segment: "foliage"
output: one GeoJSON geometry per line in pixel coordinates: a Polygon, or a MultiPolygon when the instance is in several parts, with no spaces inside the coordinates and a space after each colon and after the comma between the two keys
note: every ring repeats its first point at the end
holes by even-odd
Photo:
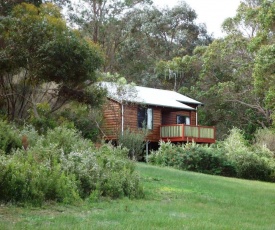
{"type": "Polygon", "coordinates": [[[113,198],[118,198],[126,196],[133,198],[143,196],[143,189],[140,183],[139,175],[135,172],[134,163],[127,159],[127,149],[120,148],[116,148],[110,145],[104,145],[99,149],[95,149],[90,141],[83,139],[80,134],[75,130],[64,127],[57,127],[52,130],[48,130],[45,135],[40,135],[30,126],[19,132],[27,136],[29,143],[27,150],[20,148],[14,149],[10,155],[5,155],[1,154],[0,159],[0,200],[4,202],[20,203],[24,204],[29,203],[35,205],[40,205],[49,200],[66,203],[75,203],[96,194],[113,198]]]}
{"type": "Polygon", "coordinates": [[[10,14],[12,10],[12,8],[24,2],[25,3],[33,4],[34,5],[39,6],[42,2],[42,0],[15,0],[3,1],[4,0],[0,1],[0,16],[6,16],[10,14]]]}
{"type": "Polygon", "coordinates": [[[145,7],[140,9],[138,8],[126,14],[125,19],[128,23],[127,28],[129,35],[121,44],[117,53],[118,67],[123,66],[124,68],[117,69],[123,75],[127,76],[128,80],[134,81],[139,84],[153,86],[164,87],[162,83],[163,79],[158,79],[155,73],[155,63],[162,60],[168,60],[176,57],[180,57],[184,55],[191,54],[194,49],[197,45],[207,45],[213,40],[207,33],[206,28],[202,25],[198,25],[195,23],[196,15],[195,11],[188,6],[185,2],[180,2],[179,4],[172,8],[159,9],[155,7],[145,7]]]}
{"type": "Polygon", "coordinates": [[[158,75],[162,81],[162,86],[172,88],[204,102],[206,106],[200,109],[200,123],[206,125],[216,126],[218,139],[223,140],[230,129],[237,127],[244,130],[246,139],[252,141],[255,131],[259,128],[267,128],[272,127],[274,106],[274,97],[275,93],[274,86],[274,21],[275,3],[272,1],[256,0],[246,0],[241,2],[235,16],[231,18],[226,19],[223,25],[223,29],[228,34],[223,38],[217,39],[206,47],[197,47],[193,53],[185,54],[175,58],[158,62],[156,70],[158,75]]]}
{"type": "Polygon", "coordinates": [[[250,146],[248,146],[240,130],[236,129],[233,129],[223,143],[221,143],[224,150],[224,153],[228,159],[235,163],[237,173],[237,177],[248,179],[254,179],[266,181],[274,181],[274,177],[273,175],[275,170],[274,165],[274,158],[272,154],[266,149],[255,146],[254,149],[250,146]]]}
{"type": "MultiPolygon", "coordinates": [[[[51,159],[42,161],[42,159],[37,160],[37,154],[31,151],[28,152],[18,151],[13,156],[3,157],[1,159],[1,165],[3,169],[0,176],[1,180],[0,187],[1,200],[6,202],[21,203],[31,203],[35,205],[41,205],[46,200],[53,200],[61,202],[70,203],[79,200],[78,194],[76,188],[76,184],[73,175],[65,175],[62,171],[60,165],[57,161],[57,159],[51,159]]],[[[54,151],[51,149],[46,149],[49,151],[54,151]]],[[[45,149],[43,153],[46,153],[45,149]]]]}
{"type": "MultiPolygon", "coordinates": [[[[275,61],[274,63],[275,51],[275,47],[272,43],[272,45],[265,45],[260,48],[255,59],[254,71],[253,73],[255,89],[256,92],[258,97],[262,99],[265,106],[269,111],[274,111],[275,108],[274,103],[275,90],[274,85],[274,67],[275,61]]],[[[270,120],[270,124],[272,124],[271,122],[270,120]]]]}
{"type": "Polygon", "coordinates": [[[225,140],[209,147],[195,144],[175,145],[169,142],[161,142],[160,147],[158,151],[153,151],[149,157],[149,162],[158,165],[175,167],[179,169],[218,175],[228,176],[240,178],[267,181],[275,181],[275,165],[274,154],[268,149],[258,144],[251,146],[244,138],[242,133],[239,129],[233,128],[225,140]]]}
{"type": "Polygon", "coordinates": [[[70,104],[69,107],[62,110],[59,115],[59,120],[66,122],[66,120],[73,123],[74,127],[81,132],[81,135],[85,138],[95,142],[97,141],[100,133],[100,126],[102,122],[102,115],[100,109],[94,108],[90,108],[90,107],[86,105],[76,104],[70,104]]]}
{"type": "Polygon", "coordinates": [[[34,127],[40,134],[44,134],[46,133],[48,129],[52,129],[59,125],[58,124],[54,116],[50,112],[51,109],[48,103],[38,103],[36,106],[36,108],[38,116],[35,115],[31,110],[30,115],[30,116],[28,120],[28,123],[34,127]]]}
{"type": "Polygon", "coordinates": [[[4,104],[2,109],[6,112],[9,119],[27,119],[32,109],[35,117],[39,119],[39,115],[37,111],[37,104],[42,103],[47,103],[50,107],[51,113],[57,110],[68,102],[73,100],[83,103],[87,103],[94,106],[100,104],[103,93],[95,87],[87,87],[97,81],[96,72],[103,62],[103,58],[99,47],[76,31],[69,29],[63,19],[58,7],[52,4],[42,4],[38,7],[31,4],[23,4],[15,6],[10,15],[3,18],[0,23],[0,38],[1,42],[0,61],[0,90],[4,104]]]}
{"type": "Polygon", "coordinates": [[[123,133],[120,133],[118,141],[119,145],[128,149],[129,149],[129,157],[132,159],[140,160],[143,156],[143,154],[145,146],[145,142],[148,131],[144,128],[142,130],[134,131],[132,131],[129,129],[124,130],[123,133]]]}
{"type": "Polygon", "coordinates": [[[216,175],[231,176],[236,176],[236,172],[235,165],[229,161],[221,154],[221,150],[209,147],[198,145],[194,143],[190,143],[185,145],[174,145],[169,142],[161,142],[160,147],[158,151],[152,153],[149,157],[149,162],[159,165],[168,166],[174,167],[179,169],[192,171],[210,174],[216,175]]]}
{"type": "Polygon", "coordinates": [[[9,154],[11,153],[13,149],[19,148],[22,146],[21,141],[21,136],[19,135],[18,134],[17,130],[10,124],[5,121],[1,120],[0,121],[0,154],[1,156],[1,151],[5,154],[9,154]]]}
{"type": "Polygon", "coordinates": [[[127,80],[146,85],[151,85],[156,83],[154,68],[155,62],[161,60],[165,60],[191,52],[197,44],[209,44],[212,39],[207,33],[205,26],[196,24],[195,20],[197,16],[194,10],[192,9],[183,1],[173,8],[160,9],[152,5],[153,2],[149,0],[127,1],[118,0],[116,1],[107,0],[103,1],[93,0],[85,1],[85,5],[81,3],[76,3],[74,8],[70,13],[71,22],[79,25],[85,35],[91,37],[93,41],[100,45],[105,52],[106,60],[103,68],[105,72],[118,73],[124,76],[127,76],[127,80]]]}
{"type": "Polygon", "coordinates": [[[264,129],[258,129],[256,133],[255,134],[255,145],[259,147],[260,148],[267,148],[267,150],[271,151],[274,157],[275,155],[275,132],[273,128],[268,129],[266,128],[264,129]]]}
{"type": "Polygon", "coordinates": [[[100,183],[100,187],[103,195],[108,196],[112,196],[110,197],[116,198],[124,196],[133,197],[143,197],[143,188],[141,187],[139,175],[135,171],[135,166],[133,161],[127,160],[128,149],[120,147],[116,148],[111,145],[103,145],[99,150],[98,154],[99,164],[102,168],[102,175],[100,183]]]}

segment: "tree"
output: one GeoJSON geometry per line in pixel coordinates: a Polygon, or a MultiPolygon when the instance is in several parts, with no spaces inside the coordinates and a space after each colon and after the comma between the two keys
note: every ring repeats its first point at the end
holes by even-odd
{"type": "Polygon", "coordinates": [[[207,47],[201,48],[197,48],[192,55],[186,55],[181,58],[175,58],[171,60],[160,62],[157,66],[159,76],[171,85],[174,81],[176,90],[180,88],[180,92],[182,92],[204,102],[205,106],[200,110],[200,116],[203,120],[201,124],[212,125],[217,126],[218,134],[218,138],[222,138],[226,132],[234,126],[245,130],[247,137],[252,138],[252,135],[258,127],[268,127],[273,126],[275,86],[274,76],[275,68],[274,28],[275,8],[275,2],[263,0],[246,0],[241,2],[236,14],[233,18],[228,18],[223,25],[223,29],[229,34],[223,39],[216,40],[207,47]],[[191,79],[196,79],[190,85],[191,79]]]}
{"type": "Polygon", "coordinates": [[[134,11],[130,12],[125,16],[127,17],[129,36],[121,43],[117,57],[118,60],[117,69],[121,71],[120,73],[126,76],[131,80],[144,85],[152,85],[156,86],[157,83],[161,84],[155,76],[155,63],[161,60],[169,60],[175,57],[191,54],[194,49],[197,45],[209,44],[212,40],[208,34],[204,25],[195,25],[196,13],[186,3],[182,2],[180,4],[170,9],[159,9],[155,7],[149,7],[142,9],[137,9],[134,11]]]}
{"type": "Polygon", "coordinates": [[[115,55],[120,44],[124,40],[128,33],[126,30],[128,21],[124,20],[124,16],[127,12],[132,11],[135,6],[139,7],[147,4],[151,4],[151,0],[119,0],[115,1],[109,0],[83,0],[75,4],[69,14],[71,23],[80,27],[85,35],[90,37],[95,43],[99,44],[104,51],[106,55],[106,61],[103,67],[103,71],[107,72],[113,70],[113,66],[115,61],[115,55]]]}
{"type": "Polygon", "coordinates": [[[162,59],[167,60],[176,56],[192,52],[195,46],[199,44],[207,44],[211,42],[211,38],[207,33],[204,25],[195,25],[196,13],[187,5],[183,2],[171,9],[159,9],[155,7],[151,7],[151,1],[147,0],[141,0],[127,1],[123,0],[117,1],[103,0],[105,1],[91,0],[86,0],[85,10],[79,10],[79,14],[73,14],[73,22],[76,22],[82,29],[84,34],[91,37],[94,42],[98,43],[105,52],[106,60],[103,70],[104,72],[118,73],[126,77],[128,81],[134,81],[140,84],[149,85],[150,78],[154,73],[155,62],[162,59]]]}
{"type": "Polygon", "coordinates": [[[205,52],[206,46],[197,46],[194,51],[192,55],[186,55],[182,57],[176,57],[171,60],[165,61],[164,60],[160,61],[156,64],[156,68],[155,70],[158,78],[162,82],[162,86],[169,89],[173,89],[176,91],[181,91],[181,92],[185,91],[188,96],[190,88],[194,87],[199,79],[201,68],[202,70],[202,64],[201,52],[205,52]]]}
{"type": "Polygon", "coordinates": [[[19,4],[24,3],[32,4],[38,7],[39,6],[44,2],[45,4],[45,2],[49,3],[50,2],[58,4],[60,6],[67,4],[69,5],[71,1],[72,0],[0,0],[0,16],[6,16],[10,14],[14,6],[19,5],[19,4]]]}
{"type": "Polygon", "coordinates": [[[224,26],[230,34],[236,34],[236,31],[243,36],[247,36],[248,49],[253,58],[249,63],[251,68],[250,75],[251,86],[250,95],[250,102],[246,103],[243,99],[237,101],[242,104],[255,110],[262,115],[264,121],[260,123],[264,127],[268,127],[272,125],[272,114],[274,110],[274,104],[273,97],[275,93],[273,85],[274,84],[273,80],[274,62],[274,31],[275,5],[274,1],[258,0],[247,0],[242,2],[238,9],[237,15],[233,18],[225,21],[224,26]],[[244,35],[243,31],[250,31],[244,35]]]}
{"type": "Polygon", "coordinates": [[[68,29],[65,22],[62,17],[58,8],[52,4],[43,4],[38,7],[31,4],[24,3],[15,7],[10,16],[3,19],[0,24],[0,35],[3,42],[0,54],[0,91],[1,99],[4,103],[2,108],[11,120],[26,118],[31,108],[35,116],[40,117],[36,109],[37,103],[46,102],[50,105],[50,112],[54,112],[67,102],[73,100],[94,105],[99,104],[102,93],[94,88],[87,89],[87,86],[95,82],[97,79],[95,72],[103,62],[101,51],[94,43],[80,36],[79,32],[68,29]]]}
{"type": "Polygon", "coordinates": [[[224,22],[223,27],[229,35],[224,39],[218,40],[209,46],[203,57],[203,67],[199,84],[198,91],[205,92],[204,99],[210,106],[207,112],[208,118],[218,125],[221,124],[225,127],[223,134],[231,125],[244,129],[250,137],[257,127],[268,127],[272,125],[272,108],[267,106],[268,98],[272,98],[272,93],[266,93],[272,91],[272,82],[267,81],[269,73],[272,73],[273,60],[273,52],[271,47],[266,48],[266,43],[273,40],[271,22],[274,6],[268,1],[264,1],[246,0],[241,3],[238,9],[236,16],[228,19],[224,22]],[[216,119],[218,114],[219,119],[216,119]],[[266,96],[269,94],[271,97],[266,96]]]}

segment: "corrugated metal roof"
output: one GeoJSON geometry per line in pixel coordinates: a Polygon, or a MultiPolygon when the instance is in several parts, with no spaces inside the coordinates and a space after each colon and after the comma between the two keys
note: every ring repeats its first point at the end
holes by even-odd
{"type": "Polygon", "coordinates": [[[146,104],[150,105],[168,107],[173,108],[177,108],[187,110],[193,110],[195,109],[183,103],[201,105],[202,103],[193,99],[173,91],[158,89],[138,86],[124,85],[119,85],[115,83],[107,82],[101,82],[100,85],[108,91],[108,97],[120,102],[130,102],[142,104],[146,104]]]}

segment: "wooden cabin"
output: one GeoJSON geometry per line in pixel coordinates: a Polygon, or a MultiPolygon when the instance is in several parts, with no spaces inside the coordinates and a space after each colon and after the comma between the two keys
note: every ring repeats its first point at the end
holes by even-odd
{"type": "Polygon", "coordinates": [[[158,143],[161,139],[162,141],[181,142],[214,143],[215,141],[215,127],[199,126],[198,121],[197,112],[198,108],[202,103],[193,99],[173,91],[129,85],[119,85],[115,83],[103,82],[99,85],[107,90],[108,95],[108,99],[105,105],[103,114],[104,118],[104,123],[102,129],[105,135],[105,140],[117,140],[119,134],[124,132],[127,128],[133,131],[141,130],[144,126],[149,131],[145,141],[158,143]]]}

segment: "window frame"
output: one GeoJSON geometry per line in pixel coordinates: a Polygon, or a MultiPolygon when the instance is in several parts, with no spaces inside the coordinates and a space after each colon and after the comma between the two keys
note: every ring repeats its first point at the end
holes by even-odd
{"type": "Polygon", "coordinates": [[[191,125],[191,121],[190,116],[184,115],[176,115],[176,124],[178,124],[191,125]],[[184,118],[184,122],[183,123],[179,123],[178,120],[179,122],[179,117],[184,118]],[[189,120],[189,124],[187,124],[187,117],[189,120]]]}
{"type": "Polygon", "coordinates": [[[147,130],[153,130],[154,124],[154,111],[152,107],[146,107],[138,106],[137,111],[137,127],[140,128],[144,128],[144,124],[147,130]],[[148,115],[149,112],[147,111],[152,111],[150,112],[151,116],[149,117],[148,115]],[[140,117],[144,119],[142,121],[141,123],[140,117]],[[141,111],[143,113],[141,117],[140,115],[141,111]],[[148,119],[151,118],[150,120],[150,124],[148,119]]]}

